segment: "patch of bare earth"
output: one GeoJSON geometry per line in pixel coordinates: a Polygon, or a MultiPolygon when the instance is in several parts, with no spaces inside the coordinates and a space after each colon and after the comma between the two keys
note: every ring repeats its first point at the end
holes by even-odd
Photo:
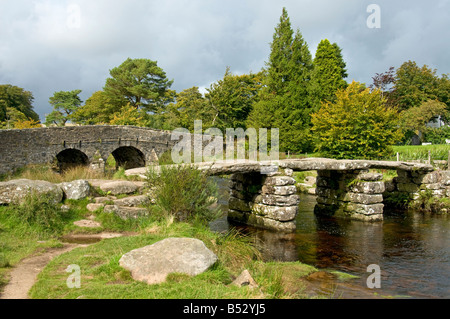
{"type": "Polygon", "coordinates": [[[73,244],[67,244],[60,248],[53,248],[48,250],[43,253],[23,259],[17,266],[13,268],[9,275],[10,279],[9,283],[4,288],[0,296],[0,299],[29,299],[28,292],[34,284],[38,275],[49,262],[54,258],[77,247],[82,247],[85,245],[73,244]]]}

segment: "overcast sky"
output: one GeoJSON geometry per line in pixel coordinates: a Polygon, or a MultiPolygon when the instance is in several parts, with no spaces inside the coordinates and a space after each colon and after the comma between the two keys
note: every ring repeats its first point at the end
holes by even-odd
{"type": "Polygon", "coordinates": [[[313,56],[320,41],[326,38],[340,46],[348,69],[348,81],[354,80],[370,84],[373,75],[389,70],[390,66],[399,67],[404,61],[413,60],[421,66],[425,64],[437,70],[439,74],[450,73],[450,0],[419,1],[351,0],[293,0],[289,1],[261,0],[184,0],[159,1],[151,0],[0,0],[0,84],[12,84],[32,92],[35,98],[34,108],[43,121],[51,109],[47,99],[56,91],[82,90],[81,97],[84,102],[95,91],[102,89],[111,69],[119,65],[128,58],[146,58],[156,61],[174,83],[172,88],[178,92],[194,86],[204,88],[223,77],[227,65],[236,74],[259,72],[268,59],[272,37],[283,7],[287,9],[293,29],[299,29],[307,43],[313,56]],[[371,4],[377,4],[380,9],[380,28],[368,28],[367,20],[376,22],[366,8],[371,4]]]}

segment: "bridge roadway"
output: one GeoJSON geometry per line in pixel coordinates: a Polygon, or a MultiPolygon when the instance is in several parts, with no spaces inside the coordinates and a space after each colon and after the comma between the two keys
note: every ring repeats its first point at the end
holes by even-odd
{"type": "MultiPolygon", "coordinates": [[[[390,161],[362,160],[339,160],[323,158],[305,158],[301,159],[286,159],[274,161],[258,161],[242,160],[226,161],[206,162],[187,164],[182,165],[193,165],[202,170],[208,170],[209,174],[214,175],[227,175],[237,173],[260,173],[265,174],[276,171],[278,168],[283,169],[287,168],[296,171],[359,171],[373,169],[382,169],[393,170],[412,171],[424,174],[434,170],[433,166],[428,164],[390,161]]],[[[148,167],[133,168],[125,171],[126,175],[139,175],[144,178],[148,167]]],[[[153,168],[158,170],[159,166],[153,166],[153,168]]]]}

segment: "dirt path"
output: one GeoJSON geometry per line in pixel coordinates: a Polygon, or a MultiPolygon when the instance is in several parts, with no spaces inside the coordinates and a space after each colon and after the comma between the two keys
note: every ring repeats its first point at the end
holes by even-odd
{"type": "Polygon", "coordinates": [[[4,289],[0,296],[0,299],[29,299],[28,292],[34,284],[38,275],[43,269],[53,258],[78,247],[83,247],[88,245],[72,244],[67,244],[60,248],[55,248],[38,255],[25,258],[10,272],[10,280],[4,289]]]}

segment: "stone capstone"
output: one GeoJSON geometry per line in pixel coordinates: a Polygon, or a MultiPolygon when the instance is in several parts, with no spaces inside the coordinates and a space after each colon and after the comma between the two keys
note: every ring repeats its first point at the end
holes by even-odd
{"type": "Polygon", "coordinates": [[[66,182],[58,184],[62,189],[66,198],[69,199],[77,200],[85,198],[89,196],[90,190],[90,185],[88,181],[86,180],[74,180],[76,181],[66,182]]]}
{"type": "Polygon", "coordinates": [[[216,255],[210,250],[205,245],[202,241],[192,238],[167,238],[151,245],[133,250],[123,255],[119,261],[120,266],[130,271],[132,277],[136,280],[151,284],[156,284],[164,282],[168,274],[175,273],[182,273],[194,276],[204,272],[214,264],[218,259],[216,255]]]}
{"type": "Polygon", "coordinates": [[[40,196],[47,195],[52,202],[57,203],[61,202],[63,198],[63,190],[59,186],[46,181],[33,180],[23,179],[13,180],[5,182],[0,182],[0,204],[9,204],[17,202],[21,202],[29,193],[35,193],[40,196]]]}

